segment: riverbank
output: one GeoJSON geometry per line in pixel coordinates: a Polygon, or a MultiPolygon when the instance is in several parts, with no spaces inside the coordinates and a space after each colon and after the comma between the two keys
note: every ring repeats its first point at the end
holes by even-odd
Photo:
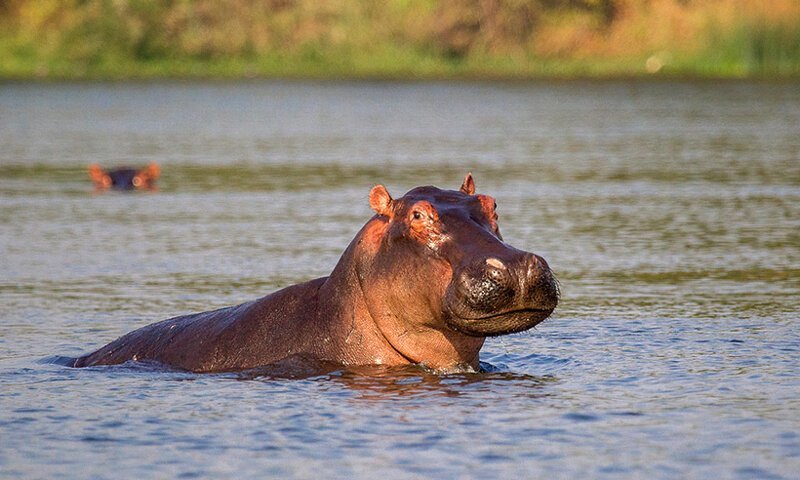
{"type": "Polygon", "coordinates": [[[0,79],[103,80],[167,78],[462,79],[604,78],[800,78],[800,4],[791,0],[773,0],[755,6],[745,0],[721,0],[713,3],[670,0],[576,0],[549,7],[532,2],[407,0],[372,4],[356,2],[314,2],[310,0],[236,0],[222,4],[206,0],[183,4],[99,0],[48,2],[13,0],[0,4],[0,79]]]}
{"type": "Polygon", "coordinates": [[[0,81],[96,81],[181,80],[245,80],[254,79],[309,80],[424,81],[455,80],[480,81],[569,80],[747,80],[800,81],[800,69],[788,69],[777,72],[752,71],[737,67],[713,66],[698,64],[675,65],[657,72],[649,72],[646,67],[648,60],[607,61],[590,63],[580,62],[533,61],[519,64],[512,59],[495,59],[489,63],[468,62],[463,64],[432,60],[419,64],[386,61],[321,63],[294,59],[290,61],[277,57],[249,61],[240,59],[204,61],[193,59],[185,59],[88,66],[57,63],[20,64],[0,72],[0,81]]]}

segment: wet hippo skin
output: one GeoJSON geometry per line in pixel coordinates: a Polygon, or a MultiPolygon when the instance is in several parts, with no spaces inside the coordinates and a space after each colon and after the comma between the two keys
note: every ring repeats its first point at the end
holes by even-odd
{"type": "Polygon", "coordinates": [[[486,337],[525,331],[550,316],[558,302],[558,285],[546,261],[535,254],[516,249],[502,241],[493,197],[476,193],[472,174],[468,174],[459,190],[444,190],[429,186],[415,188],[395,200],[381,184],[372,188],[368,201],[376,213],[358,232],[329,276],[288,287],[248,303],[212,311],[176,317],[140,328],[73,362],[75,367],[124,363],[128,361],[153,361],[196,372],[235,371],[268,365],[295,355],[348,365],[393,365],[422,364],[438,371],[478,367],[480,350],[486,337]]]}

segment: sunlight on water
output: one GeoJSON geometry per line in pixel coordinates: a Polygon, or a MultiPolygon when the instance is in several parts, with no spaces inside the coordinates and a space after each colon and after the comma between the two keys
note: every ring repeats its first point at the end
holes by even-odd
{"type": "Polygon", "coordinates": [[[793,478],[800,469],[800,380],[798,319],[800,284],[800,90],[790,84],[578,83],[520,84],[286,84],[282,83],[11,85],[0,86],[0,393],[0,476],[9,478],[266,477],[397,478],[793,478]],[[289,364],[235,374],[197,375],[141,364],[75,370],[61,366],[58,359],[89,351],[135,328],[171,316],[245,302],[290,284],[328,274],[357,230],[371,216],[366,193],[381,182],[396,196],[421,183],[456,189],[467,171],[474,172],[479,191],[495,195],[505,240],[546,257],[560,279],[564,298],[555,315],[531,332],[489,339],[482,354],[484,372],[438,375],[417,367],[398,369],[289,364]],[[89,163],[143,165],[152,160],[163,167],[157,192],[128,194],[93,192],[85,169],[89,163]]]}

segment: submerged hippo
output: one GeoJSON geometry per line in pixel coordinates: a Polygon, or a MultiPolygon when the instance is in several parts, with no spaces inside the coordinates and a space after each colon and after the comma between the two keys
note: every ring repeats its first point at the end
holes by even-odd
{"type": "Polygon", "coordinates": [[[473,178],[468,173],[459,191],[445,190],[429,186],[414,188],[401,198],[393,199],[382,184],[374,187],[369,194],[369,203],[376,213],[356,235],[329,276],[290,286],[254,301],[222,309],[172,318],[135,330],[88,355],[75,359],[72,365],[80,367],[149,360],[196,372],[236,371],[264,366],[296,355],[348,365],[382,364],[392,366],[418,364],[444,371],[479,366],[479,352],[486,337],[524,331],[540,323],[552,313],[558,302],[558,286],[546,261],[535,254],[519,250],[503,242],[497,223],[494,198],[476,193],[473,178]]]}
{"type": "Polygon", "coordinates": [[[156,181],[160,175],[160,167],[155,163],[151,162],[147,167],[139,169],[127,167],[123,167],[106,170],[96,164],[89,165],[89,176],[97,189],[102,190],[110,189],[123,190],[138,190],[153,189],[156,181]]]}

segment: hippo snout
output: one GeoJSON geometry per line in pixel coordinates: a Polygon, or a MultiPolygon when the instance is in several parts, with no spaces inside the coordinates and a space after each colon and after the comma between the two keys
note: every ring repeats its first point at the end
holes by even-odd
{"type": "Polygon", "coordinates": [[[521,252],[511,258],[503,259],[491,256],[473,261],[456,271],[445,295],[445,309],[450,326],[463,333],[478,336],[495,336],[522,331],[531,328],[549,316],[556,307],[559,297],[557,283],[546,261],[533,253],[521,252]]]}
{"type": "Polygon", "coordinates": [[[475,312],[481,312],[490,314],[504,308],[511,306],[516,295],[516,287],[517,281],[504,263],[495,258],[489,258],[484,262],[480,262],[461,271],[455,286],[466,307],[475,312]]]}

